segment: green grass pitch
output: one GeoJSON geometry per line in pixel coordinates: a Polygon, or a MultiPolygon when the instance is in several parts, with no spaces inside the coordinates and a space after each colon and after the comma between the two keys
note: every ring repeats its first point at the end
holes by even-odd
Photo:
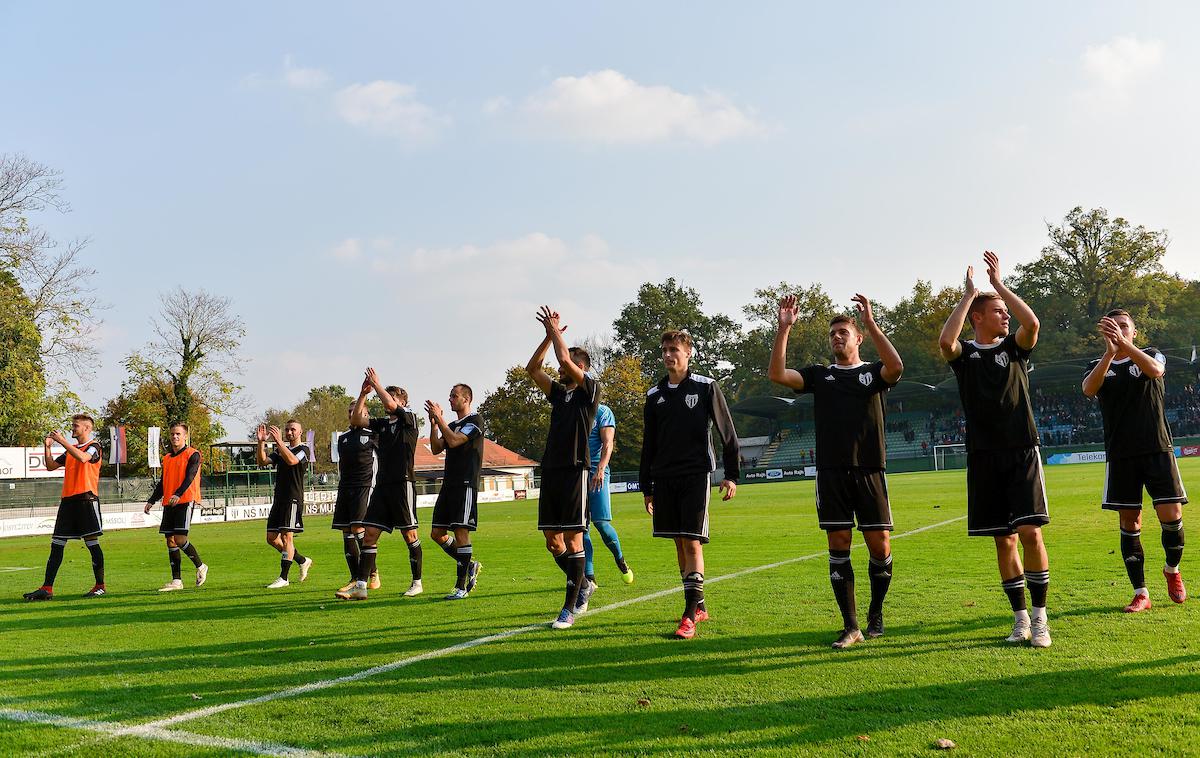
{"type": "MultiPolygon", "coordinates": [[[[930,755],[938,737],[955,741],[955,755],[1177,755],[1200,748],[1200,608],[1169,602],[1160,572],[1162,553],[1152,513],[1143,533],[1153,611],[1135,616],[1119,612],[1131,594],[1118,551],[1117,515],[1098,510],[1102,466],[1078,465],[1047,468],[1052,523],[1045,531],[1051,562],[1050,621],[1055,645],[1042,651],[1002,644],[1012,619],[997,576],[991,539],[968,539],[962,520],[894,540],[895,574],[887,605],[887,636],[840,653],[829,648],[841,623],[828,584],[823,535],[816,526],[812,482],[742,486],[734,502],[712,504],[706,595],[712,616],[690,643],[670,639],[683,604],[680,592],[581,617],[572,631],[535,629],[362,679],[179,722],[175,731],[338,754],[741,754],[930,755]],[[815,553],[810,559],[721,581],[715,577],[815,553]]],[[[89,602],[78,596],[92,584],[88,554],[77,541],[69,545],[52,603],[25,604],[19,594],[39,585],[49,540],[44,537],[0,541],[0,567],[33,567],[26,571],[0,571],[0,708],[133,726],[332,678],[552,619],[560,606],[562,578],[535,530],[535,502],[483,505],[475,553],[484,566],[478,591],[462,603],[440,601],[453,582],[453,563],[425,538],[425,595],[411,600],[399,595],[408,585],[407,553],[398,535],[383,537],[379,560],[385,586],[364,603],[336,602],[330,593],[346,581],[340,541],[326,519],[313,518],[297,544],[316,561],[308,581],[277,592],[261,589],[277,574],[277,554],[262,542],[262,522],[196,526],[191,537],[212,569],[207,586],[163,595],[155,591],[169,576],[162,538],[150,530],[111,532],[104,539],[110,596],[89,602]]],[[[615,497],[615,522],[637,582],[622,585],[607,551],[598,543],[596,608],[680,586],[670,541],[652,539],[639,496],[615,497]]],[[[0,718],[0,752],[48,755],[226,755],[229,744],[195,745],[0,718]]],[[[964,471],[892,476],[890,484],[897,535],[965,515],[964,471]]],[[[854,552],[860,609],[867,601],[866,555],[858,538],[854,552]]],[[[1200,459],[1181,460],[1184,483],[1200,487],[1200,459]]],[[[1196,579],[1194,555],[1184,552],[1184,578],[1196,579]]]]}

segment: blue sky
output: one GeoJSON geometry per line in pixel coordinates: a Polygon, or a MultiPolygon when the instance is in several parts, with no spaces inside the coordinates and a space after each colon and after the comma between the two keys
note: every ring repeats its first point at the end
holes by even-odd
{"type": "Polygon", "coordinates": [[[61,238],[88,236],[98,295],[108,302],[95,381],[81,393],[94,406],[119,391],[122,356],[147,341],[157,293],[183,283],[232,298],[247,327],[245,383],[252,410],[293,404],[319,383],[355,385],[368,362],[420,400],[444,398],[452,382],[467,381],[481,394],[499,383],[506,367],[524,362],[539,338],[535,304],[555,304],[576,334],[604,333],[641,282],[675,276],[699,290],[709,309],[735,315],[756,289],[777,281],[818,282],[846,303],[855,290],[894,303],[919,277],[948,285],[989,247],[1009,266],[1032,259],[1045,241],[1045,225],[1076,205],[1099,206],[1172,235],[1169,268],[1200,278],[1200,148],[1200,57],[1193,40],[1200,10],[1188,3],[1009,3],[985,8],[958,3],[864,5],[764,3],[749,9],[723,4],[465,4],[449,8],[391,4],[28,4],[0,3],[6,112],[0,120],[0,151],[20,151],[63,172],[72,213],[34,219],[61,238]]]}

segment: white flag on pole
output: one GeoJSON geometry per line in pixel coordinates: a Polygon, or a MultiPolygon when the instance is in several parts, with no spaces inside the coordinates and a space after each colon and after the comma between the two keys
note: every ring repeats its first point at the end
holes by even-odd
{"type": "Polygon", "coordinates": [[[338,447],[339,432],[335,431],[331,433],[331,461],[335,463],[339,462],[340,458],[338,447]]]}
{"type": "Polygon", "coordinates": [[[155,469],[160,468],[160,427],[148,427],[148,441],[147,450],[149,467],[155,469]]]}

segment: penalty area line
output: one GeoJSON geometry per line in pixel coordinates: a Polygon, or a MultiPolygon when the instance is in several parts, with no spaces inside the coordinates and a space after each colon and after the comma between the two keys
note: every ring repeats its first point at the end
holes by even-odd
{"type": "MultiPolygon", "coordinates": [[[[197,709],[135,727],[127,727],[121,733],[136,734],[140,729],[160,731],[177,724],[214,715],[228,711],[306,694],[344,684],[351,683],[486,644],[500,641],[529,632],[545,629],[551,622],[540,622],[471,640],[451,646],[390,662],[347,675],[297,686],[251,698],[197,709]]],[[[748,575],[826,556],[828,551],[819,552],[745,569],[705,580],[707,584],[735,579],[748,575]]],[[[590,610],[585,615],[590,616],[657,599],[682,592],[682,587],[676,586],[590,610]]],[[[907,537],[964,520],[966,515],[892,535],[892,539],[907,537]]]]}

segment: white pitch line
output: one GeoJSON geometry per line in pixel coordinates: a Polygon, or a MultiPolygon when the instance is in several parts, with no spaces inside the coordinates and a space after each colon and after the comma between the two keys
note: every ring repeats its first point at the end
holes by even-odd
{"type": "MultiPolygon", "coordinates": [[[[424,653],[377,666],[352,674],[302,685],[266,694],[253,698],[216,705],[190,711],[135,727],[126,727],[118,733],[135,734],[140,730],[162,730],[176,724],[206,717],[227,711],[265,703],[284,698],[297,696],[364,679],[489,643],[503,640],[521,634],[546,628],[550,622],[541,622],[478,638],[452,646],[424,653]]],[[[750,568],[705,580],[708,584],[742,577],[755,573],[826,556],[828,551],[820,552],[750,568]]],[[[676,586],[645,595],[603,606],[589,611],[587,616],[614,610],[681,592],[683,587],[676,586]]],[[[895,539],[913,535],[963,520],[965,515],[891,536],[895,539]]]]}
{"type": "Polygon", "coordinates": [[[242,751],[258,755],[275,756],[329,756],[334,754],[311,751],[277,743],[221,737],[147,727],[128,727],[117,722],[108,722],[62,716],[49,713],[0,708],[0,719],[17,722],[50,725],[94,732],[110,737],[132,736],[141,738],[203,747],[242,751]]]}

